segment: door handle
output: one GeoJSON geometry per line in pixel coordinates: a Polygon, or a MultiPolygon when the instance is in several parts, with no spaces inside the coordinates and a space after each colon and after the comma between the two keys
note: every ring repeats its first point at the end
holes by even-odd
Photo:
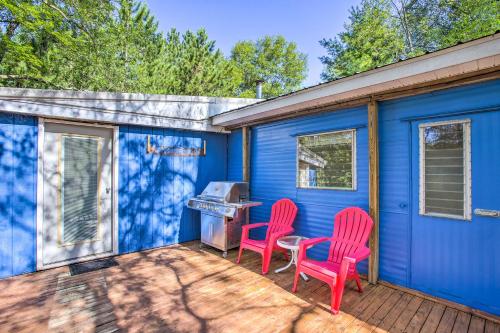
{"type": "Polygon", "coordinates": [[[491,217],[493,217],[500,218],[500,211],[496,210],[492,210],[476,208],[474,211],[474,214],[478,216],[491,217]]]}
{"type": "Polygon", "coordinates": [[[111,188],[109,187],[107,187],[106,190],[106,194],[109,194],[111,192],[111,188]]]}

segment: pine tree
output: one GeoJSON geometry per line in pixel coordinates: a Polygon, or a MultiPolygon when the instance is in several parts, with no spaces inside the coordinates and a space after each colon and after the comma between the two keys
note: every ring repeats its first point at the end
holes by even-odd
{"type": "MultiPolygon", "coordinates": [[[[164,36],[158,29],[158,24],[144,2],[137,0],[0,0],[0,84],[4,86],[149,93],[220,96],[234,96],[242,93],[243,70],[233,60],[227,59],[203,29],[196,32],[188,31],[182,34],[173,29],[164,36]]],[[[271,75],[281,76],[288,88],[297,86],[304,77],[295,77],[293,71],[280,72],[280,67],[269,61],[264,69],[271,75]]],[[[294,45],[288,44],[288,48],[293,51],[294,45]]]]}
{"type": "Polygon", "coordinates": [[[173,29],[167,34],[167,43],[166,60],[169,65],[169,85],[172,93],[177,94],[202,95],[213,96],[234,96],[234,92],[236,88],[236,84],[234,79],[235,69],[231,62],[226,59],[220,50],[215,48],[215,42],[208,39],[206,31],[202,29],[195,33],[188,31],[181,35],[177,30],[173,29]]]}

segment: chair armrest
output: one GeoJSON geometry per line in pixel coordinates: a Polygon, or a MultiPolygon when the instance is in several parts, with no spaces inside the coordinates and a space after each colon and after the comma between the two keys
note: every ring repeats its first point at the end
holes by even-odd
{"type": "Polygon", "coordinates": [[[356,262],[356,260],[354,258],[345,256],[347,257],[343,257],[338,275],[339,278],[341,282],[341,287],[343,291],[343,285],[347,277],[348,271],[350,266],[355,264],[356,262]]]}
{"type": "Polygon", "coordinates": [[[356,259],[349,257],[345,256],[347,257],[343,257],[338,275],[342,281],[345,281],[348,273],[349,268],[351,265],[355,265],[356,261],[356,259]]]}
{"type": "Polygon", "coordinates": [[[266,222],[264,223],[256,223],[244,225],[242,227],[242,234],[241,239],[242,241],[248,239],[249,235],[249,230],[252,229],[262,227],[268,226],[266,225],[270,224],[266,222]]]}
{"type": "Polygon", "coordinates": [[[243,224],[242,229],[252,229],[260,227],[266,226],[270,223],[264,222],[266,223],[262,222],[264,223],[255,223],[244,225],[243,224]]]}
{"type": "Polygon", "coordinates": [[[362,261],[366,259],[370,256],[370,249],[367,247],[362,247],[353,254],[352,257],[355,261],[356,263],[362,261]]]}
{"type": "Polygon", "coordinates": [[[302,249],[306,249],[311,247],[322,242],[328,241],[332,238],[326,237],[321,237],[317,238],[314,238],[302,240],[299,244],[299,250],[302,249]]]}
{"type": "Polygon", "coordinates": [[[299,243],[299,249],[298,258],[300,262],[305,257],[307,249],[315,245],[326,241],[330,241],[332,239],[328,237],[318,237],[320,238],[316,238],[308,239],[304,240],[299,243]]]}
{"type": "Polygon", "coordinates": [[[292,234],[294,232],[294,228],[291,227],[284,230],[277,232],[271,234],[271,243],[274,245],[279,238],[292,234]]]}

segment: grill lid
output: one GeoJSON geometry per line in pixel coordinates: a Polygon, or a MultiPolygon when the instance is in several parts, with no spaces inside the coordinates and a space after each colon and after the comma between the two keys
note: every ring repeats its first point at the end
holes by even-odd
{"type": "Polygon", "coordinates": [[[238,182],[218,181],[216,182],[210,182],[198,198],[208,200],[220,202],[233,203],[243,202],[248,200],[248,183],[244,182],[238,182]]]}

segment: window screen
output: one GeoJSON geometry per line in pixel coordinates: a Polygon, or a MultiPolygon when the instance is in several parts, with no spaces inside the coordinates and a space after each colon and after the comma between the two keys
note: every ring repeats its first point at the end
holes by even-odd
{"type": "Polygon", "coordinates": [[[355,189],[355,130],[342,131],[302,136],[298,137],[297,164],[298,162],[297,186],[301,188],[321,188],[344,189],[355,189]]]}
{"type": "Polygon", "coordinates": [[[468,214],[469,190],[469,162],[468,149],[469,121],[454,122],[420,125],[421,145],[421,201],[420,214],[438,215],[462,218],[467,218],[468,214]]]}
{"type": "Polygon", "coordinates": [[[87,137],[81,137],[63,136],[62,165],[62,220],[63,242],[65,244],[97,239],[98,225],[98,197],[99,165],[99,143],[98,139],[87,137]]]}

